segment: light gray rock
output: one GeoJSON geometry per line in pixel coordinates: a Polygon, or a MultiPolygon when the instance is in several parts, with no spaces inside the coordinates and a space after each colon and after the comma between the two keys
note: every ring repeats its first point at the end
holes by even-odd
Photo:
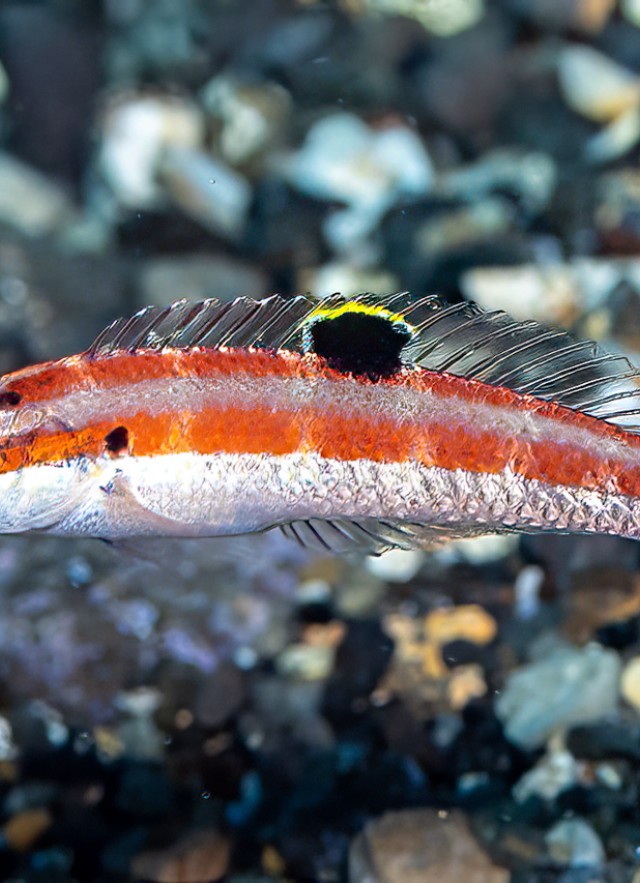
{"type": "Polygon", "coordinates": [[[39,237],[55,232],[73,216],[73,207],[64,190],[40,172],[7,153],[0,152],[0,223],[6,224],[28,237],[39,237]]]}
{"type": "Polygon", "coordinates": [[[563,819],[555,824],[547,834],[545,840],[549,852],[549,856],[554,864],[577,868],[598,867],[602,865],[605,859],[605,852],[599,836],[587,822],[579,818],[563,819]]]}
{"type": "Polygon", "coordinates": [[[496,702],[496,712],[504,727],[508,739],[523,748],[534,749],[544,744],[551,734],[574,725],[592,723],[603,719],[615,709],[618,699],[621,664],[617,654],[596,644],[590,644],[583,648],[561,647],[553,649],[547,656],[516,671],[509,677],[504,690],[496,702]]]}
{"type": "Polygon", "coordinates": [[[225,301],[241,296],[260,297],[268,293],[265,277],[258,270],[226,257],[217,255],[197,255],[175,255],[150,259],[141,265],[138,277],[139,299],[140,304],[167,305],[180,298],[196,301],[212,297],[225,301]]]}

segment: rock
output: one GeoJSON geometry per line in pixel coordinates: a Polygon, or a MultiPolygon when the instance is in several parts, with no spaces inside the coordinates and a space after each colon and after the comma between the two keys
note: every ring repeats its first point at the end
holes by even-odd
{"type": "Polygon", "coordinates": [[[299,275],[299,282],[298,286],[300,290],[307,291],[318,297],[326,296],[336,292],[355,293],[370,291],[382,294],[391,294],[400,288],[396,277],[388,272],[365,265],[361,266],[346,261],[333,261],[319,267],[302,270],[299,275]]]}
{"type": "Polygon", "coordinates": [[[432,0],[363,0],[365,7],[371,11],[391,15],[402,15],[416,20],[430,32],[440,37],[450,37],[474,26],[480,21],[485,11],[484,0],[447,0],[447,2],[432,2],[432,0]]]}
{"type": "Polygon", "coordinates": [[[617,118],[631,107],[637,106],[640,101],[640,78],[636,75],[596,50],[584,45],[569,45],[561,51],[558,62],[558,72],[560,87],[569,106],[578,113],[597,122],[608,122],[617,118]]]}
{"type": "Polygon", "coordinates": [[[527,15],[543,28],[557,30],[578,30],[587,34],[592,34],[600,32],[610,18],[615,6],[615,0],[566,0],[560,3],[555,0],[519,0],[518,8],[523,10],[527,15]]]}
{"type": "Polygon", "coordinates": [[[557,865],[578,868],[588,867],[593,868],[601,867],[605,859],[605,852],[600,838],[587,822],[579,818],[573,818],[560,820],[546,835],[545,840],[551,860],[557,865]]]}
{"type": "Polygon", "coordinates": [[[561,91],[570,107],[578,113],[597,122],[609,124],[600,133],[587,141],[584,147],[585,156],[594,161],[603,162],[624,154],[635,145],[640,137],[640,77],[590,47],[573,45],[565,48],[560,52],[558,71],[561,91]]]}
{"type": "Polygon", "coordinates": [[[158,184],[157,177],[159,161],[164,150],[171,146],[195,149],[201,145],[204,137],[204,123],[201,112],[195,104],[184,98],[172,95],[133,94],[114,98],[106,109],[100,122],[100,142],[97,165],[121,206],[129,208],[153,208],[162,204],[162,189],[158,184]]]}
{"type": "MultiPolygon", "coordinates": [[[[636,291],[640,283],[640,263],[635,259],[601,259],[577,258],[566,263],[556,263],[548,267],[526,264],[508,267],[479,267],[466,271],[462,277],[462,286],[465,296],[487,309],[505,309],[516,319],[536,319],[541,322],[571,326],[588,311],[611,310],[611,300],[617,290],[627,286],[636,291]]],[[[607,209],[603,208],[603,222],[614,222],[614,217],[634,203],[632,174],[613,173],[600,184],[604,191],[607,179],[611,184],[607,187],[607,209]]],[[[590,337],[602,337],[595,326],[588,329],[590,337]]],[[[611,329],[605,325],[604,335],[611,329]]],[[[636,184],[635,191],[640,191],[636,184]]]]}
{"type": "Polygon", "coordinates": [[[477,566],[481,566],[507,557],[515,552],[518,547],[518,539],[512,536],[488,535],[451,541],[442,548],[435,551],[433,556],[438,562],[448,566],[459,563],[466,563],[477,566]]]}
{"type": "Polygon", "coordinates": [[[640,711],[640,656],[636,656],[629,660],[622,671],[620,687],[622,696],[633,708],[640,711]]]}
{"type": "Polygon", "coordinates": [[[17,755],[17,750],[13,738],[13,732],[10,722],[4,717],[0,715],[0,763],[14,760],[17,755]]]}
{"type": "Polygon", "coordinates": [[[486,309],[507,309],[515,319],[537,319],[548,323],[569,324],[578,309],[578,293],[570,270],[560,264],[546,268],[530,265],[516,267],[476,267],[465,272],[462,277],[462,287],[466,297],[486,309]]]}
{"type": "Polygon", "coordinates": [[[123,752],[128,758],[143,761],[153,761],[161,759],[164,754],[164,739],[153,717],[163,698],[157,689],[146,687],[141,687],[119,694],[117,698],[117,704],[128,717],[118,725],[118,738],[122,745],[123,752]]]}
{"type": "Polygon", "coordinates": [[[546,656],[512,673],[496,703],[496,714],[503,724],[507,738],[522,748],[531,750],[543,745],[552,733],[566,729],[573,725],[597,722],[613,712],[617,704],[621,663],[617,654],[596,644],[590,644],[583,648],[561,647],[552,649],[546,656]]]}
{"type": "Polygon", "coordinates": [[[640,728],[636,721],[631,722],[620,719],[593,725],[576,727],[570,730],[567,736],[567,747],[574,756],[593,761],[619,759],[627,760],[637,763],[640,759],[640,728]]]}
{"type": "Polygon", "coordinates": [[[457,250],[461,252],[503,236],[507,235],[514,226],[515,212],[512,206],[503,196],[493,197],[489,196],[470,206],[452,207],[419,225],[415,231],[414,245],[420,255],[433,258],[447,255],[457,250]]]}
{"type": "Polygon", "coordinates": [[[158,175],[174,203],[187,215],[212,232],[232,241],[237,240],[244,230],[252,194],[251,187],[246,178],[222,162],[202,150],[193,148],[173,146],[164,150],[158,166],[158,175]]]}
{"type": "Polygon", "coordinates": [[[460,811],[446,812],[425,809],[391,812],[369,823],[361,834],[353,841],[349,855],[349,883],[462,883],[508,883],[509,872],[495,865],[470,833],[465,816],[460,811]]]}
{"type": "Polygon", "coordinates": [[[438,176],[436,189],[438,193],[466,201],[485,198],[489,195],[506,192],[517,195],[519,204],[529,213],[536,214],[543,210],[549,203],[555,191],[558,175],[556,165],[551,156],[541,152],[528,152],[500,149],[487,152],[477,161],[471,164],[461,166],[438,176]]]}
{"type": "Polygon", "coordinates": [[[540,612],[540,594],[545,578],[545,574],[542,568],[536,565],[528,565],[519,572],[514,584],[515,606],[515,615],[519,620],[526,621],[534,618],[540,612]]]}
{"type": "Polygon", "coordinates": [[[575,786],[579,779],[581,766],[574,756],[560,744],[550,744],[548,751],[537,763],[534,767],[526,772],[513,787],[512,792],[515,800],[520,803],[524,803],[529,797],[539,797],[546,801],[553,801],[563,792],[575,786]]]}
{"type": "Polygon", "coordinates": [[[16,852],[25,852],[29,851],[41,835],[50,828],[54,821],[51,813],[48,809],[40,808],[27,809],[11,817],[4,825],[2,829],[2,836],[7,845],[16,852]]]}
{"type": "Polygon", "coordinates": [[[423,552],[398,549],[394,549],[377,556],[369,556],[366,561],[366,566],[369,571],[379,578],[388,582],[399,583],[408,582],[416,576],[424,562],[425,556],[423,552]]]}
{"type": "Polygon", "coordinates": [[[477,664],[459,665],[453,670],[447,684],[447,695],[451,709],[455,711],[461,711],[471,700],[484,696],[487,692],[487,686],[481,666],[477,664]]]}
{"type": "Polygon", "coordinates": [[[299,190],[318,199],[346,203],[348,208],[335,211],[328,217],[324,227],[325,236],[335,250],[345,252],[353,249],[372,233],[388,209],[399,201],[415,199],[428,193],[433,183],[433,171],[430,159],[418,135],[409,128],[395,124],[375,131],[354,114],[340,113],[321,118],[310,130],[302,147],[289,161],[285,170],[289,180],[299,190]]]}
{"type": "Polygon", "coordinates": [[[459,639],[466,640],[479,645],[485,645],[491,642],[497,635],[497,624],[494,618],[479,605],[470,604],[446,608],[437,608],[427,615],[424,622],[424,631],[426,638],[440,645],[459,639]]]}
{"type": "Polygon", "coordinates": [[[333,647],[321,646],[314,646],[307,644],[299,643],[288,646],[276,659],[276,667],[279,673],[285,677],[309,681],[323,680],[327,678],[332,671],[335,653],[333,647]]]}
{"type": "Polygon", "coordinates": [[[594,163],[602,164],[616,159],[628,153],[637,143],[640,138],[640,104],[632,106],[617,117],[608,125],[586,142],[584,151],[586,159],[594,163]]]}
{"type": "Polygon", "coordinates": [[[273,149],[286,131],[286,123],[291,107],[291,97],[280,84],[268,82],[247,82],[228,74],[221,74],[206,84],[201,93],[201,100],[207,111],[221,125],[216,144],[222,158],[234,165],[244,164],[258,156],[267,148],[273,149]]]}
{"type": "Polygon", "coordinates": [[[0,222],[9,226],[29,237],[40,237],[52,234],[73,217],[73,207],[64,190],[43,174],[7,153],[0,151],[0,222]]]}
{"type": "Polygon", "coordinates": [[[142,852],[133,859],[131,870],[133,879],[152,880],[158,883],[212,883],[224,876],[228,868],[230,853],[230,842],[216,830],[208,831],[197,831],[187,835],[172,846],[162,850],[150,850],[142,852]]]}
{"type": "Polygon", "coordinates": [[[145,304],[168,305],[180,298],[196,301],[212,297],[225,301],[244,296],[259,298],[267,294],[267,283],[261,271],[226,257],[214,255],[173,255],[148,260],[141,264],[138,275],[139,302],[145,304]]]}
{"type": "Polygon", "coordinates": [[[0,104],[4,103],[8,95],[9,91],[9,80],[6,71],[5,67],[0,62],[0,104]]]}
{"type": "Polygon", "coordinates": [[[623,14],[627,19],[630,22],[637,27],[640,27],[640,0],[621,0],[621,10],[623,14]]]}

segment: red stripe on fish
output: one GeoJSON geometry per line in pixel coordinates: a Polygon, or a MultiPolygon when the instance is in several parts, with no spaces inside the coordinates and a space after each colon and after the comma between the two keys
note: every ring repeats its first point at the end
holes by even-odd
{"type": "MultiPolygon", "coordinates": [[[[140,401],[140,410],[133,413],[119,413],[72,431],[36,430],[29,438],[11,440],[1,453],[0,473],[26,466],[84,456],[98,457],[107,450],[106,437],[119,424],[129,431],[129,454],[141,456],[191,452],[204,454],[227,453],[276,455],[309,451],[338,460],[367,459],[380,462],[412,462],[454,470],[496,473],[508,468],[526,478],[593,489],[606,486],[627,494],[640,495],[640,470],[627,464],[622,456],[604,459],[584,450],[580,444],[563,444],[562,449],[551,439],[521,439],[498,430],[473,425],[471,411],[465,423],[399,420],[370,408],[368,413],[354,407],[359,389],[392,390],[408,386],[421,393],[443,397],[525,411],[619,441],[623,455],[624,447],[638,448],[639,439],[615,427],[555,405],[475,382],[415,369],[376,384],[335,374],[308,357],[278,356],[266,352],[219,352],[113,356],[86,365],[94,383],[98,380],[95,369],[136,367],[134,381],[129,374],[127,383],[166,378],[167,366],[158,364],[169,359],[173,378],[189,364],[190,376],[209,380],[214,374],[232,376],[241,370],[257,384],[266,376],[301,377],[310,382],[319,378],[353,389],[354,410],[350,412],[292,400],[290,409],[275,409],[267,403],[247,409],[240,404],[209,407],[200,411],[190,410],[188,401],[176,402],[171,410],[149,414],[140,401]]],[[[20,384],[11,384],[7,387],[28,396],[20,384]]]]}

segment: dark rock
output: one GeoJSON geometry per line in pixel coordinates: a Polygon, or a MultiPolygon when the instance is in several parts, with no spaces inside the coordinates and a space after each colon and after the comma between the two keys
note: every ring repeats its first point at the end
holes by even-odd
{"type": "Polygon", "coordinates": [[[384,673],[390,661],[393,648],[393,643],[378,622],[364,620],[354,621],[349,622],[346,635],[336,652],[334,670],[327,683],[323,706],[325,716],[336,727],[344,726],[361,718],[360,706],[366,707],[370,695],[384,673]]]}

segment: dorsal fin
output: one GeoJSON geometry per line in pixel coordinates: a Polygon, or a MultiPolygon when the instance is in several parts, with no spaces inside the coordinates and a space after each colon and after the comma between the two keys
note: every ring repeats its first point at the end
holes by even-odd
{"type": "Polygon", "coordinates": [[[485,312],[474,304],[463,303],[451,305],[434,296],[407,306],[402,315],[417,330],[403,354],[406,360],[431,370],[443,371],[498,386],[505,386],[521,393],[556,402],[573,410],[579,410],[603,420],[619,423],[631,431],[640,431],[640,373],[624,355],[608,353],[593,341],[578,341],[565,331],[532,321],[516,321],[502,311],[485,312]]]}
{"type": "Polygon", "coordinates": [[[366,293],[350,299],[335,295],[319,300],[304,296],[287,299],[277,295],[258,301],[243,297],[227,304],[212,300],[195,303],[181,300],[165,308],[147,307],[128,319],[119,319],[101,333],[88,351],[93,357],[123,350],[226,346],[302,350],[314,345],[308,328],[321,312],[329,334],[333,315],[343,316],[345,303],[375,308],[379,315],[388,313],[392,322],[401,322],[412,332],[409,342],[401,351],[402,363],[450,373],[545,399],[608,421],[620,423],[631,431],[640,432],[640,374],[625,356],[607,353],[592,341],[577,341],[565,331],[544,326],[534,321],[515,321],[502,311],[486,312],[470,303],[448,304],[436,295],[413,300],[405,292],[381,297],[366,293]]]}
{"type": "Polygon", "coordinates": [[[226,304],[213,299],[199,302],[178,301],[164,308],[153,306],[142,309],[130,318],[117,319],[99,335],[88,350],[90,355],[106,355],[114,351],[148,349],[233,346],[238,347],[259,346],[275,349],[282,347],[285,341],[317,305],[317,301],[304,296],[288,299],[275,295],[261,300],[242,297],[226,304]]]}

